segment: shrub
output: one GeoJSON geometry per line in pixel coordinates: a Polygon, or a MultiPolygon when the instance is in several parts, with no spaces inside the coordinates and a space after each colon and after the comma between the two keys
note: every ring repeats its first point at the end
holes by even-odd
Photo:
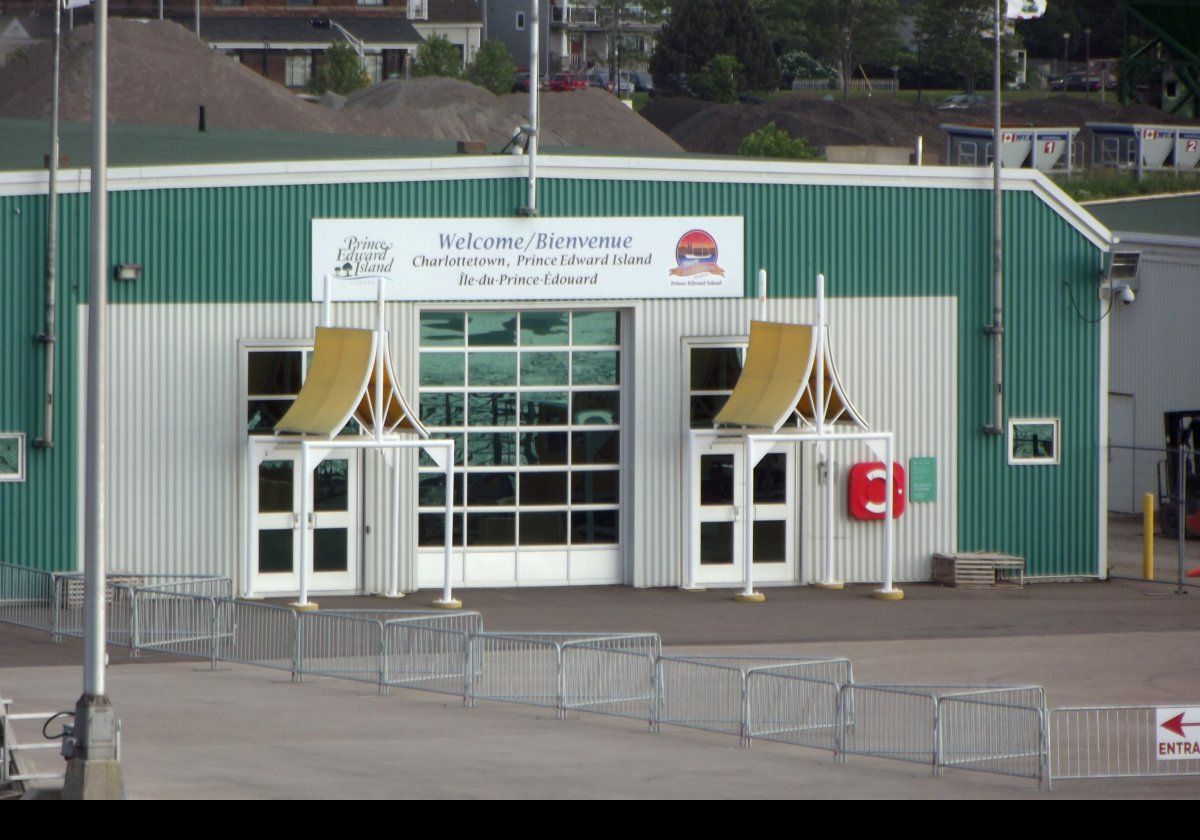
{"type": "Polygon", "coordinates": [[[791,138],[786,131],[780,128],[773,121],[744,138],[739,148],[739,154],[744,156],[774,158],[799,159],[813,159],[818,157],[818,152],[807,144],[803,138],[791,138]]]}

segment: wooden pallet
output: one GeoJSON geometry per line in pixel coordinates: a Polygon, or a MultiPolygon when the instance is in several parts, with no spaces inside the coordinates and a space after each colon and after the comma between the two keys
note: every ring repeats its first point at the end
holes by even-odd
{"type": "Polygon", "coordinates": [[[1023,557],[990,552],[970,552],[950,555],[933,554],[932,575],[935,583],[955,587],[1022,586],[1025,561],[1023,557]]]}

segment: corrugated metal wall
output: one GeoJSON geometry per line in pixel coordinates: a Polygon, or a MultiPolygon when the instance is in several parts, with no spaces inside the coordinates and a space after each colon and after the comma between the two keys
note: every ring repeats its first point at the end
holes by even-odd
{"type": "MultiPolygon", "coordinates": [[[[762,264],[773,273],[772,296],[791,298],[811,295],[813,274],[825,272],[834,297],[955,297],[957,304],[958,548],[1008,550],[1027,556],[1033,574],[1093,574],[1097,568],[1099,327],[1084,323],[1072,310],[1066,288],[1071,288],[1086,318],[1100,314],[1094,291],[1099,259],[1097,250],[1035,194],[1018,190],[1006,196],[1007,412],[1010,416],[1058,416],[1063,421],[1062,464],[1055,468],[1008,468],[1004,440],[980,434],[989,417],[990,351],[982,326],[990,320],[990,196],[985,190],[847,185],[830,186],[715,182],[697,173],[697,181],[543,179],[541,194],[543,215],[745,215],[746,282],[762,264]]],[[[145,273],[137,283],[113,285],[113,304],[268,303],[282,314],[309,297],[309,229],[312,216],[508,216],[523,200],[520,179],[447,180],[129,191],[112,194],[112,261],[142,263],[145,273]]],[[[24,338],[39,329],[41,266],[40,197],[0,198],[5,344],[21,373],[0,372],[1,410],[33,436],[37,427],[30,409],[40,390],[36,348],[24,338]]],[[[59,449],[39,466],[33,457],[26,489],[0,488],[0,549],[22,563],[62,565],[73,544],[68,527],[48,535],[45,522],[74,522],[74,453],[59,449]]],[[[64,196],[61,257],[65,286],[80,284],[86,260],[86,195],[64,196]]],[[[75,424],[75,331],[63,323],[59,416],[65,430],[75,424]]],[[[206,348],[240,335],[213,315],[211,342],[202,331],[187,333],[206,348]]],[[[221,350],[224,368],[212,361],[210,386],[233,373],[235,343],[221,350]]],[[[125,546],[140,562],[170,547],[166,536],[154,536],[148,548],[125,546]]],[[[240,323],[252,336],[253,318],[297,318],[287,314],[252,315],[240,323]]],[[[151,414],[139,420],[150,436],[159,418],[151,414]]],[[[287,324],[298,338],[311,317],[287,324]]],[[[196,566],[224,562],[217,558],[191,558],[196,566]]]]}

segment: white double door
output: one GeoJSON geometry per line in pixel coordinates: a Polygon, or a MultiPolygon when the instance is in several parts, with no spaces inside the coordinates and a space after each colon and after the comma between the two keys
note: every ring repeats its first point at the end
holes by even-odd
{"type": "Polygon", "coordinates": [[[747,514],[753,522],[753,575],[756,583],[791,582],[796,581],[795,488],[795,458],[792,449],[770,452],[755,466],[752,492],[746,490],[743,445],[719,443],[704,447],[693,457],[691,490],[691,557],[693,580],[696,585],[736,585],[744,582],[745,524],[747,514]]]}
{"type": "Polygon", "coordinates": [[[252,501],[253,519],[250,560],[254,593],[258,595],[290,595],[298,592],[302,545],[308,564],[308,587],[310,591],[353,592],[359,589],[359,500],[360,490],[359,469],[360,453],[333,453],[313,469],[309,487],[307,510],[301,511],[301,457],[299,452],[274,451],[257,468],[252,501]]]}

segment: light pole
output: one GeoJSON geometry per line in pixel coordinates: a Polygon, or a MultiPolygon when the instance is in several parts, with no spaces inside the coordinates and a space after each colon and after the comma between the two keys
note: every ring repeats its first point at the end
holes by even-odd
{"type": "Polygon", "coordinates": [[[352,34],[343,26],[327,17],[318,17],[310,20],[310,24],[313,28],[320,29],[328,29],[333,28],[345,38],[354,48],[359,59],[360,70],[365,71],[365,66],[364,45],[363,41],[352,34]]]}
{"type": "Polygon", "coordinates": [[[1064,82],[1063,87],[1064,93],[1066,90],[1066,84],[1065,77],[1068,71],[1070,32],[1063,32],[1063,39],[1064,45],[1063,72],[1064,82]]]}
{"type": "Polygon", "coordinates": [[[1090,27],[1084,27],[1085,43],[1085,94],[1086,98],[1090,98],[1091,82],[1090,47],[1090,27]]]}
{"type": "Polygon", "coordinates": [[[84,650],[83,693],[77,702],[73,730],[64,743],[64,753],[70,753],[63,791],[63,799],[116,799],[125,797],[117,748],[119,723],[106,692],[105,670],[106,510],[106,458],[107,284],[109,280],[107,188],[107,0],[96,0],[94,8],[94,70],[92,108],[93,144],[91,170],[86,378],[84,570],[84,650]]]}

